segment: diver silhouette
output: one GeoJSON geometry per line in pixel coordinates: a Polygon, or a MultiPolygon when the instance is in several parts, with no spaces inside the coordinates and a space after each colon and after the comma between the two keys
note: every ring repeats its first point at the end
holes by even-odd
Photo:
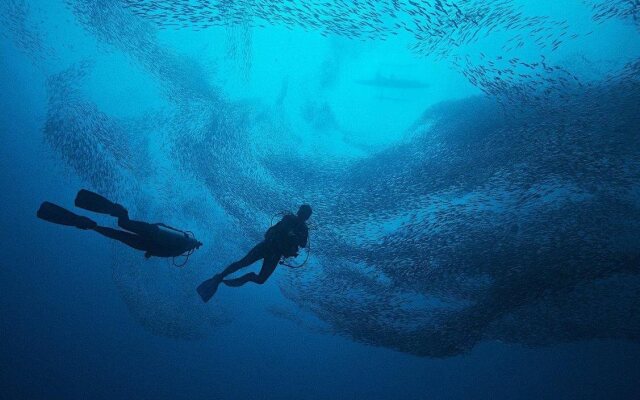
{"type": "Polygon", "coordinates": [[[263,284],[275,270],[278,264],[282,258],[294,257],[298,255],[298,250],[307,246],[308,238],[308,227],[306,223],[313,211],[309,205],[300,206],[297,214],[286,214],[279,222],[268,229],[264,236],[264,240],[251,249],[243,258],[229,265],[225,270],[200,284],[197,290],[203,301],[207,302],[215,294],[220,283],[233,287],[241,286],[248,282],[263,284]],[[223,279],[227,276],[254,263],[263,258],[262,268],[258,274],[252,272],[233,279],[223,279]]]}
{"type": "Polygon", "coordinates": [[[177,257],[185,254],[189,255],[203,244],[188,233],[161,223],[152,223],[130,220],[127,211],[122,205],[114,203],[98,194],[82,189],[78,193],[74,202],[77,207],[98,213],[106,214],[118,218],[118,226],[126,230],[126,231],[100,226],[92,220],[86,217],[78,215],[61,207],[49,202],[43,202],[37,212],[37,216],[42,219],[57,224],[76,227],[83,230],[92,230],[104,236],[121,242],[137,250],[144,251],[146,259],[152,256],[159,257],[177,257]]]}

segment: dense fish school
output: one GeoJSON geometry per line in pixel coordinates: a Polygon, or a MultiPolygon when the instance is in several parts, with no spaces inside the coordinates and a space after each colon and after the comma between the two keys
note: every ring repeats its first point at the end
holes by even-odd
{"type": "MultiPolygon", "coordinates": [[[[126,119],[110,115],[83,92],[84,81],[94,66],[86,60],[50,75],[47,81],[48,110],[43,130],[46,142],[72,171],[106,196],[134,198],[140,205],[168,208],[183,201],[188,205],[177,211],[219,237],[238,236],[239,227],[249,227],[238,247],[260,238],[263,230],[253,221],[267,219],[276,211],[312,198],[314,207],[313,255],[310,267],[281,277],[281,291],[291,306],[272,308],[273,314],[313,329],[421,356],[446,357],[467,352],[482,341],[496,340],[533,346],[597,338],[614,338],[640,341],[640,173],[640,59],[634,58],[596,78],[585,78],[579,70],[553,57],[569,41],[589,41],[600,24],[617,23],[633,27],[640,40],[640,1],[585,1],[593,24],[587,28],[526,11],[512,0],[258,1],[66,0],[67,7],[89,35],[110,51],[118,50],[154,78],[171,107],[126,119]],[[416,57],[437,59],[459,72],[484,95],[430,107],[414,122],[409,140],[360,158],[308,159],[285,140],[290,132],[270,107],[231,101],[209,80],[203,66],[159,43],[158,30],[205,30],[220,26],[253,29],[276,26],[365,41],[383,41],[404,35],[416,57]],[[178,195],[152,171],[171,171],[199,189],[204,208],[178,195]],[[170,166],[149,158],[143,149],[155,140],[170,166]],[[134,192],[131,188],[150,188],[163,194],[158,201],[134,192]],[[480,52],[475,44],[493,40],[495,51],[480,52]],[[227,222],[211,221],[222,210],[227,222]],[[276,149],[265,144],[275,141],[283,144],[276,149]]],[[[190,317],[168,303],[153,282],[169,278],[158,271],[145,276],[129,262],[114,262],[114,276],[136,318],[155,332],[174,337],[198,337],[227,317],[198,310],[190,317]]],[[[30,9],[23,0],[7,0],[1,17],[13,42],[37,64],[55,58],[38,26],[28,24],[30,9]]],[[[197,273],[188,271],[177,285],[177,303],[187,307],[197,273]]],[[[194,263],[193,272],[208,265],[194,263]]]]}

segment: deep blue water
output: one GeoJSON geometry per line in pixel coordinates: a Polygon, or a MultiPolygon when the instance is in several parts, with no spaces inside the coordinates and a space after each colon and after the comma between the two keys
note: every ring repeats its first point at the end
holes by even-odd
{"type": "MultiPolygon", "coordinates": [[[[636,0],[510,1],[294,1],[4,0],[0,5],[0,279],[0,399],[636,399],[640,397],[640,109],[640,3],[636,0]],[[127,206],[133,217],[191,229],[204,244],[181,269],[86,231],[45,223],[34,215],[44,199],[71,209],[79,188],[89,188],[127,206]],[[278,268],[265,284],[220,289],[212,301],[203,305],[195,290],[198,284],[245,254],[282,211],[295,211],[303,201],[312,205],[310,261],[301,269],[278,268]]],[[[115,220],[75,209],[109,227],[115,220]]]]}

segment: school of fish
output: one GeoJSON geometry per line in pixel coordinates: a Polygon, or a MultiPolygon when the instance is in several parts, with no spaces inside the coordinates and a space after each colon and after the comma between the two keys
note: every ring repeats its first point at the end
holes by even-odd
{"type": "MultiPolygon", "coordinates": [[[[571,40],[588,40],[592,31],[582,32],[566,21],[526,14],[514,0],[263,1],[65,0],[77,23],[112,51],[124,52],[160,84],[168,110],[127,121],[107,114],[82,89],[92,63],[73,64],[47,78],[47,113],[43,128],[45,141],[71,170],[94,188],[111,197],[167,209],[184,200],[185,207],[174,210],[219,237],[242,237],[231,243],[242,249],[260,238],[265,228],[255,223],[303,201],[313,203],[312,260],[307,268],[282,274],[279,288],[290,304],[270,309],[273,314],[311,329],[341,335],[356,341],[422,356],[445,357],[466,353],[482,342],[494,340],[531,346],[600,338],[640,341],[639,297],[640,270],[640,59],[633,59],[599,79],[584,79],[568,65],[550,61],[554,52],[571,40]],[[180,56],[156,41],[157,29],[205,30],[218,26],[241,26],[257,35],[261,27],[273,25],[365,41],[383,41],[400,34],[412,38],[415,57],[433,57],[449,65],[482,91],[483,96],[435,105],[424,112],[414,124],[410,140],[362,158],[311,158],[303,155],[286,139],[291,135],[271,106],[231,102],[210,82],[198,61],[180,56]],[[159,168],[143,149],[148,136],[156,134],[175,169],[165,177],[153,175],[159,168]],[[178,180],[197,187],[202,206],[168,188],[178,180]],[[478,51],[474,44],[501,31],[500,40],[492,54],[478,51]],[[219,208],[230,218],[226,226],[209,220],[219,208]],[[522,47],[537,49],[535,58],[520,56],[522,47]],[[138,188],[148,188],[148,194],[135,193],[138,188]]],[[[113,266],[124,295],[141,322],[157,333],[177,337],[197,337],[196,330],[177,329],[175,319],[188,326],[195,320],[180,316],[184,309],[166,307],[154,315],[152,300],[141,307],[132,278],[140,285],[140,274],[130,262],[113,266]]],[[[26,53],[42,54],[47,35],[26,23],[27,2],[10,0],[5,20],[11,40],[26,53]]],[[[640,0],[587,0],[594,26],[608,21],[634,26],[640,39],[640,0]]],[[[179,289],[212,272],[209,261],[192,265],[179,289]]],[[[305,112],[331,114],[326,106],[307,108],[305,112]]],[[[221,243],[219,253],[232,255],[234,246],[221,243]]],[[[209,324],[227,322],[218,315],[209,324]]],[[[143,281],[158,279],[149,273],[143,281]]]]}

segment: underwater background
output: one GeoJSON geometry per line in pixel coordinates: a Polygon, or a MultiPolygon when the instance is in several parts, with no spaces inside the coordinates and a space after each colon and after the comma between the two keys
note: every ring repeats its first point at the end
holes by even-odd
{"type": "Polygon", "coordinates": [[[0,399],[640,399],[640,2],[636,0],[427,0],[333,1],[263,0],[1,0],[0,13],[0,399]],[[190,229],[204,244],[181,269],[90,232],[44,223],[34,215],[45,199],[114,227],[116,221],[71,207],[79,188],[91,189],[128,207],[131,217],[190,229]],[[247,252],[282,211],[295,211],[304,201],[312,206],[309,262],[301,269],[278,268],[265,284],[221,289],[211,302],[203,304],[195,286],[247,252]]]}

